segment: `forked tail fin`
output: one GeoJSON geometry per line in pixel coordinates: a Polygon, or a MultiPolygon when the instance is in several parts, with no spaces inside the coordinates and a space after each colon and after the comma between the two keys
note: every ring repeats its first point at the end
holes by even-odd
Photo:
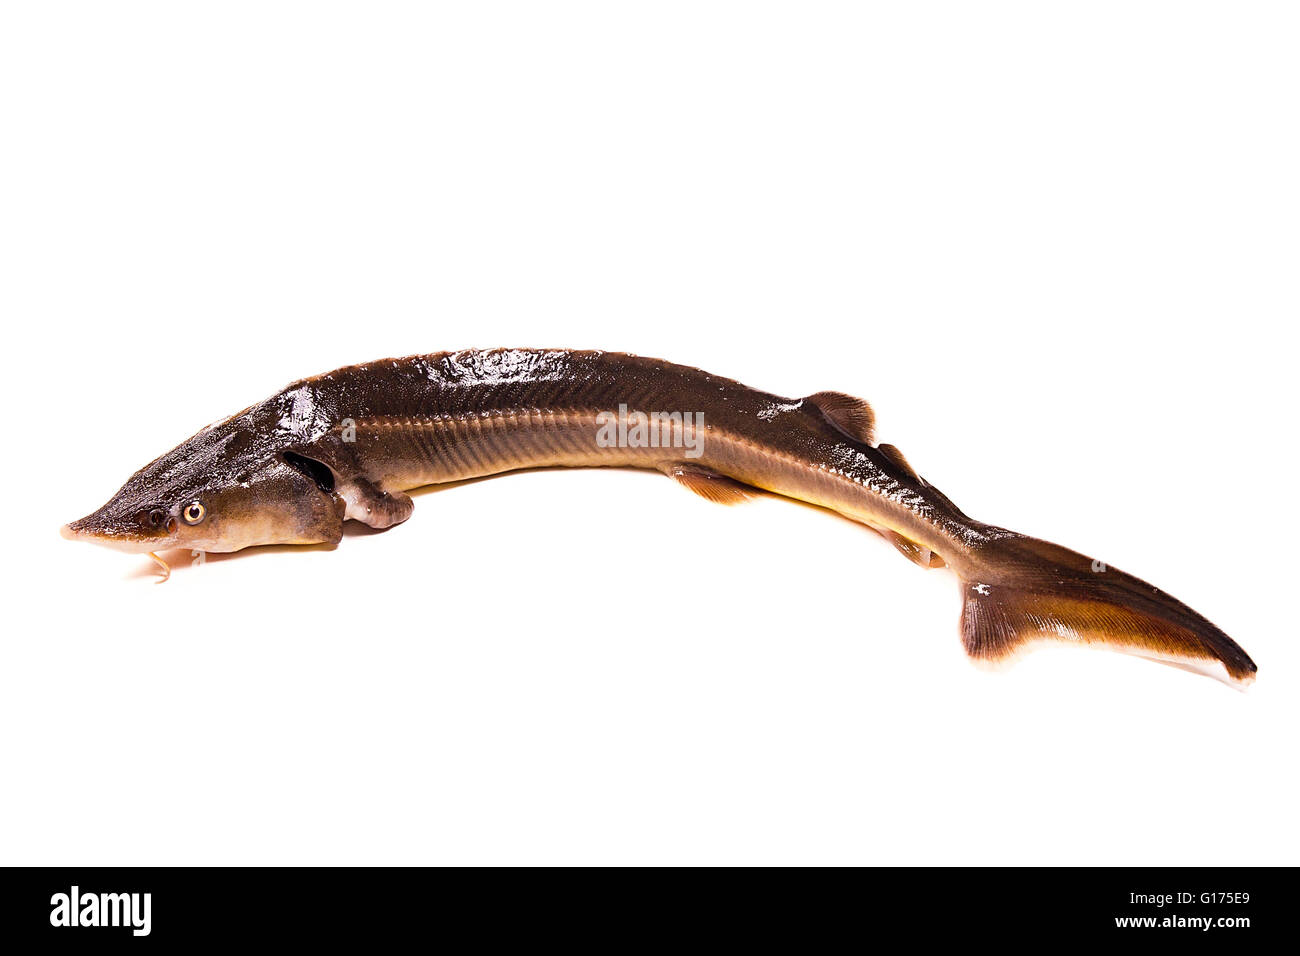
{"type": "Polygon", "coordinates": [[[1045,640],[1101,645],[1171,663],[1243,684],[1253,681],[1257,667],[1243,649],[1212,623],[1166,593],[1134,577],[1072,551],[1038,539],[1011,535],[989,541],[975,552],[973,564],[962,576],[964,595],[962,634],[966,651],[977,660],[996,661],[1009,658],[1030,645],[1045,640]]]}

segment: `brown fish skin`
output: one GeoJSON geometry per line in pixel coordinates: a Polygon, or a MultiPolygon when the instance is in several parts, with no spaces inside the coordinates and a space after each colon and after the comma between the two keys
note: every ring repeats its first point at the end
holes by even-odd
{"type": "Polygon", "coordinates": [[[1231,681],[1248,682],[1257,668],[1243,650],[1210,622],[1149,584],[1063,548],[971,519],[913,470],[896,447],[875,442],[868,403],[833,391],[791,400],[692,368],[618,352],[498,349],[430,354],[354,365],[293,383],[274,396],[202,431],[136,473],[101,509],[63,528],[64,535],[141,553],[176,547],[228,552],[259,544],[337,544],[346,518],[385,528],[409,518],[414,506],[406,491],[421,486],[497,474],[521,468],[627,466],[659,469],[709,499],[730,503],[756,488],[818,505],[873,527],[923,567],[950,566],[963,585],[962,635],[968,653],[980,660],[1001,660],[1042,639],[1101,644],[1192,667],[1222,670],[1231,681]],[[636,413],[668,415],[657,443],[636,430],[636,413]],[[618,433],[619,409],[630,432],[618,433]]]}

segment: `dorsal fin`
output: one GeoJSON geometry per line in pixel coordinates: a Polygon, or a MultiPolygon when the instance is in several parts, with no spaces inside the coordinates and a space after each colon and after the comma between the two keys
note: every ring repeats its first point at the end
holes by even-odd
{"type": "Polygon", "coordinates": [[[898,468],[906,475],[916,480],[935,498],[959,515],[963,514],[948,497],[915,471],[899,449],[891,444],[883,443],[876,447],[894,466],[898,468]]]}
{"type": "Polygon", "coordinates": [[[923,477],[918,478],[926,489],[929,495],[938,500],[949,508],[955,514],[959,516],[965,516],[961,509],[956,506],[946,495],[923,477]]]}
{"type": "Polygon", "coordinates": [[[851,440],[874,446],[874,429],[875,417],[872,408],[865,400],[842,393],[831,391],[822,391],[809,396],[804,400],[818,409],[829,423],[851,440]]]}
{"type": "Polygon", "coordinates": [[[882,443],[876,447],[888,460],[906,475],[919,481],[923,481],[910,465],[902,453],[897,447],[887,443],[882,443]]]}

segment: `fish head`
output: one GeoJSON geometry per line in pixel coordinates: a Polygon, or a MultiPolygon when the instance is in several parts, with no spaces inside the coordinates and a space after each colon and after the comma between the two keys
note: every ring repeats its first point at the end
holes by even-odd
{"type": "Polygon", "coordinates": [[[333,487],[333,472],[324,464],[257,438],[258,430],[234,419],[203,431],[135,473],[100,509],[60,529],[65,538],[88,541],[128,552],[143,553],[175,548],[214,552],[226,552],[267,544],[336,544],[341,538],[345,504],[333,487]]]}

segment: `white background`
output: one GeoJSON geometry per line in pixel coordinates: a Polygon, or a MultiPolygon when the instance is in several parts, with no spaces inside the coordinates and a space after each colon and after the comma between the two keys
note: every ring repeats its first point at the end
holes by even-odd
{"type": "Polygon", "coordinates": [[[1297,864],[1297,653],[1294,377],[1300,208],[1297,16],[1287,4],[692,4],[7,4],[0,25],[0,301],[4,323],[4,632],[0,663],[0,862],[25,864],[512,863],[1297,864]],[[870,398],[885,439],[971,514],[1099,556],[1180,596],[1240,640],[1261,668],[1249,692],[1123,655],[1050,648],[992,675],[969,664],[959,644],[956,579],[914,567],[864,528],[775,498],[728,510],[696,498],[655,473],[557,472],[509,476],[419,497],[412,521],[383,535],[349,535],[336,551],[262,550],[178,570],[161,586],[148,559],[61,541],[57,527],[98,507],[132,471],[195,431],[304,375],[387,355],[491,345],[598,347],[668,357],[793,397],[832,388],[870,398]]]}

